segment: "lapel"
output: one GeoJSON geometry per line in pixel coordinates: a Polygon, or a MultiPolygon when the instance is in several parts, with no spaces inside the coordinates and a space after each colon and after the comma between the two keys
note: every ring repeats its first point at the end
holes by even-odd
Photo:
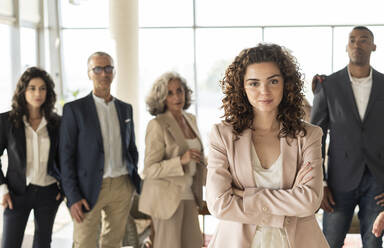
{"type": "Polygon", "coordinates": [[[21,164],[22,168],[24,173],[26,173],[26,142],[25,127],[23,121],[21,125],[21,126],[13,129],[13,134],[15,138],[15,141],[17,148],[18,155],[20,156],[21,164]]]}
{"type": "Polygon", "coordinates": [[[184,135],[182,132],[181,128],[178,126],[177,122],[172,115],[170,111],[166,111],[164,114],[164,120],[167,125],[167,128],[170,134],[172,135],[176,142],[180,147],[180,151],[183,152],[187,150],[188,146],[185,140],[184,135]]]}
{"type": "Polygon", "coordinates": [[[377,72],[372,68],[372,86],[369,98],[368,103],[364,116],[363,122],[366,120],[370,110],[371,110],[373,105],[374,105],[375,100],[379,95],[383,91],[377,90],[377,89],[379,85],[378,84],[377,72]]]}
{"type": "Polygon", "coordinates": [[[97,112],[96,108],[96,104],[93,98],[92,91],[86,98],[86,104],[83,106],[86,108],[89,115],[89,121],[90,121],[89,125],[86,124],[84,125],[87,125],[87,128],[92,128],[94,129],[94,133],[96,136],[98,142],[102,149],[103,149],[103,143],[101,130],[100,123],[97,112]]]}
{"type": "MultiPolygon", "coordinates": [[[[122,148],[123,155],[126,151],[125,146],[126,148],[129,143],[127,139],[130,138],[125,136],[126,133],[124,127],[128,127],[130,126],[125,123],[124,122],[129,119],[126,119],[125,121],[125,117],[122,112],[123,110],[119,102],[116,98],[114,98],[114,102],[116,110],[119,123],[121,139],[123,150],[122,148]],[[127,145],[125,141],[127,140],[127,141],[127,145]]],[[[130,121],[132,121],[131,119],[130,121]]]]}
{"type": "Polygon", "coordinates": [[[49,125],[47,123],[47,128],[48,134],[50,141],[50,145],[48,159],[47,169],[53,164],[52,161],[54,159],[53,154],[54,156],[54,151],[56,148],[56,137],[58,136],[54,134],[56,134],[54,129],[49,125]]]}
{"type": "Polygon", "coordinates": [[[201,140],[200,133],[199,133],[197,125],[195,123],[192,118],[188,117],[190,116],[186,114],[187,113],[183,111],[183,115],[187,121],[188,124],[192,129],[199,141],[201,145],[203,151],[203,145],[201,140]]]}
{"type": "Polygon", "coordinates": [[[295,180],[298,163],[298,141],[297,139],[287,138],[280,138],[280,149],[282,154],[283,172],[282,187],[283,189],[287,189],[291,188],[295,180]]]}
{"type": "Polygon", "coordinates": [[[253,174],[253,169],[251,155],[251,145],[253,145],[252,140],[252,130],[248,128],[244,130],[238,140],[234,140],[234,145],[233,143],[234,151],[233,150],[234,158],[234,164],[233,162],[235,173],[238,178],[234,179],[238,180],[240,185],[244,187],[256,187],[256,185],[253,174]]]}
{"type": "Polygon", "coordinates": [[[341,82],[343,87],[345,90],[347,97],[346,102],[347,100],[347,106],[352,106],[352,110],[353,114],[360,124],[362,123],[362,121],[359,114],[355,98],[352,87],[350,78],[348,72],[348,65],[342,72],[342,73],[341,77],[339,81],[341,82]]]}

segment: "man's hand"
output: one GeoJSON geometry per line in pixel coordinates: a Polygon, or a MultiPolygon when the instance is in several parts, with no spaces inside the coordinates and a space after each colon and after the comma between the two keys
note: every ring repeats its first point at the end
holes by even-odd
{"type": "Polygon", "coordinates": [[[82,209],[83,205],[85,209],[89,211],[90,209],[90,208],[86,200],[84,198],[79,201],[73,204],[70,208],[71,215],[73,219],[74,219],[79,223],[81,223],[84,219],[85,216],[83,211],[82,209]]]}
{"type": "Polygon", "coordinates": [[[4,195],[2,201],[2,205],[4,208],[8,208],[7,207],[11,210],[13,210],[13,206],[10,195],[9,193],[8,193],[4,195]]]}
{"type": "Polygon", "coordinates": [[[384,193],[381,193],[381,194],[374,197],[375,200],[377,201],[376,204],[382,206],[383,208],[384,204],[384,193]]]}
{"type": "Polygon", "coordinates": [[[381,212],[377,217],[373,225],[372,232],[376,237],[380,237],[384,228],[384,212],[381,212]]]}
{"type": "Polygon", "coordinates": [[[333,206],[336,204],[333,198],[333,196],[329,188],[330,187],[325,186],[324,189],[324,193],[322,203],[321,202],[321,207],[324,211],[328,212],[332,212],[334,211],[333,206]]]}

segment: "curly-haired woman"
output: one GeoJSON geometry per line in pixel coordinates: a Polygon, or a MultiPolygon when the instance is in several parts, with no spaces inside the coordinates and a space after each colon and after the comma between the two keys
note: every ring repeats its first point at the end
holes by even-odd
{"type": "Polygon", "coordinates": [[[149,112],[156,117],[148,123],[145,141],[145,152],[143,176],[144,182],[139,204],[139,210],[151,216],[153,221],[154,231],[154,247],[181,248],[202,248],[202,236],[199,225],[197,207],[202,207],[202,189],[206,167],[204,161],[203,148],[199,133],[195,116],[184,111],[191,105],[191,90],[187,85],[185,80],[176,72],[167,72],[160,76],[155,82],[146,101],[149,112]]]}
{"type": "Polygon", "coordinates": [[[224,109],[224,121],[220,124],[216,124],[211,131],[207,181],[207,202],[210,212],[220,220],[220,222],[209,247],[231,248],[258,247],[300,248],[309,247],[329,247],[318,225],[314,215],[320,205],[322,198],[322,189],[321,142],[322,132],[320,128],[309,124],[303,121],[303,81],[295,59],[286,49],[274,44],[260,44],[255,47],[243,50],[227,69],[221,84],[224,95],[222,108],[224,109]]]}
{"type": "Polygon", "coordinates": [[[6,177],[0,169],[0,184],[2,203],[4,208],[2,246],[4,248],[16,248],[21,247],[25,229],[30,212],[34,210],[35,229],[33,243],[33,247],[46,248],[50,247],[52,230],[57,210],[62,198],[58,186],[59,179],[58,152],[58,136],[60,121],[60,117],[53,111],[56,100],[53,81],[46,71],[32,66],[24,72],[17,83],[12,102],[12,111],[0,114],[0,157],[7,148],[8,160],[8,167],[6,177]]]}

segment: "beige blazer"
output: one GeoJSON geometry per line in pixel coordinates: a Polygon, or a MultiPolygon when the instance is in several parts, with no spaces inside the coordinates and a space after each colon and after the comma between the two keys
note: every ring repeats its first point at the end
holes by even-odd
{"type": "MultiPolygon", "coordinates": [[[[181,186],[177,184],[173,177],[184,175],[183,167],[180,161],[180,157],[189,149],[181,129],[172,115],[168,110],[167,112],[160,114],[149,122],[147,128],[145,142],[146,145],[145,154],[143,176],[144,181],[139,203],[139,210],[155,218],[162,219],[168,219],[176,212],[181,200],[181,186]]],[[[192,190],[194,194],[197,205],[202,207],[202,187],[205,183],[206,167],[204,162],[196,164],[196,172],[193,178],[192,190]]],[[[195,117],[193,114],[183,112],[185,118],[201,143],[202,144],[195,117]]]]}
{"type": "Polygon", "coordinates": [[[254,179],[251,161],[252,130],[246,129],[237,141],[230,126],[222,123],[214,125],[210,137],[210,150],[208,158],[208,169],[206,189],[207,203],[210,213],[221,220],[211,241],[209,247],[228,248],[247,248],[251,245],[257,226],[266,226],[284,228],[291,248],[322,248],[329,247],[315,218],[314,214],[320,206],[323,194],[323,176],[322,172],[321,143],[322,132],[320,128],[307,123],[304,124],[307,131],[307,136],[296,139],[287,139],[283,137],[280,141],[283,164],[283,188],[279,190],[257,188],[254,179]],[[307,175],[315,177],[303,186],[294,186],[296,174],[302,165],[309,161],[313,167],[312,171],[307,175]],[[234,194],[233,188],[244,190],[244,197],[242,198],[234,194]]]}

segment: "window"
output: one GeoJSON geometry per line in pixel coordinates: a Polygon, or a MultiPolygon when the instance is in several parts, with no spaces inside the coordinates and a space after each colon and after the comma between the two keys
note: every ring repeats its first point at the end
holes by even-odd
{"type": "Polygon", "coordinates": [[[96,51],[103,51],[108,53],[114,58],[114,45],[113,41],[110,37],[109,31],[105,29],[67,29],[63,31],[63,58],[64,75],[63,79],[64,83],[64,101],[74,100],[75,97],[79,96],[83,96],[89,93],[93,87],[92,82],[88,79],[87,68],[87,61],[89,56],[96,51]]]}
{"type": "Polygon", "coordinates": [[[0,24],[0,37],[2,37],[0,40],[0,57],[2,58],[0,61],[0,68],[3,68],[0,71],[0,113],[10,110],[11,104],[11,100],[13,91],[11,75],[11,66],[12,62],[11,58],[10,33],[11,27],[6,25],[0,24]]]}
{"type": "Polygon", "coordinates": [[[21,72],[23,72],[26,68],[37,65],[37,33],[35,29],[22,27],[21,29],[20,27],[20,41],[21,41],[20,45],[21,53],[20,51],[21,61],[21,72]]]}

